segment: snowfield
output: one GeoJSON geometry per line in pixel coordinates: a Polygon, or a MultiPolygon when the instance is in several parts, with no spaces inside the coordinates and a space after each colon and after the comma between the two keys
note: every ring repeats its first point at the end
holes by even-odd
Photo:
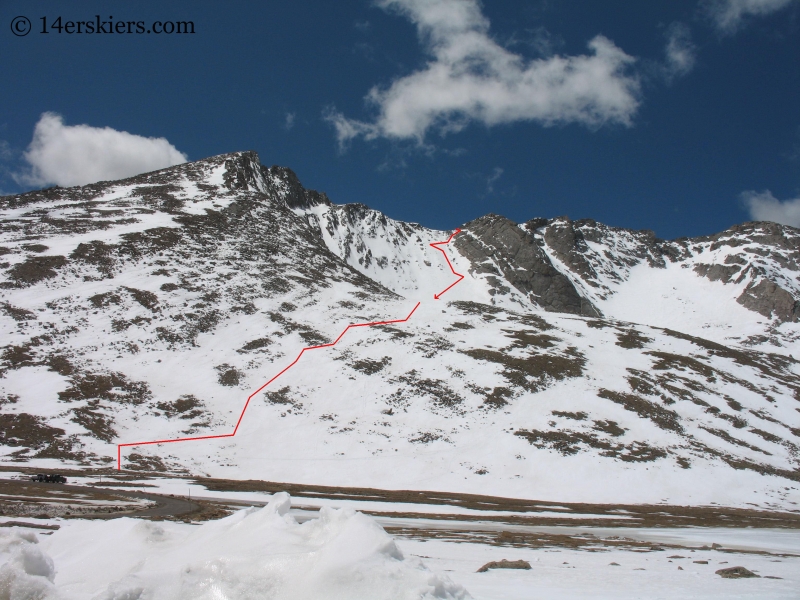
{"type": "Polygon", "coordinates": [[[800,236],[791,228],[753,223],[707,238],[672,242],[587,221],[535,220],[519,225],[492,214],[468,224],[443,249],[462,280],[437,301],[434,297],[456,280],[441,252],[429,244],[447,240],[451,234],[393,220],[362,205],[334,205],[322,194],[304,189],[289,169],[262,167],[254,153],[237,153],[182,165],[129,180],[8,197],[0,204],[3,280],[0,284],[0,397],[4,460],[114,466],[119,443],[232,434],[249,395],[292,363],[303,348],[331,342],[350,324],[406,318],[418,301],[420,306],[406,323],[349,330],[336,346],[313,350],[251,400],[235,437],[121,449],[121,467],[333,485],[478,492],[488,488],[498,496],[573,501],[754,504],[792,509],[797,506],[800,451],[800,364],[793,358],[800,335],[795,307],[800,236]]]}
{"type": "MultiPolygon", "coordinates": [[[[800,498],[800,230],[770,223],[745,223],[709,237],[659,241],[652,232],[623,230],[587,220],[535,219],[520,224],[492,214],[463,225],[442,252],[430,246],[453,234],[394,220],[361,204],[334,205],[324,194],[305,189],[290,169],[262,166],[255,153],[241,151],[122,180],[0,198],[0,457],[4,467],[111,469],[133,472],[390,490],[421,490],[576,503],[751,507],[796,514],[800,498]],[[349,324],[403,319],[402,323],[352,328],[334,345],[309,350],[289,369],[303,348],[330,345],[349,324]],[[128,444],[188,437],[210,439],[149,445],[128,444]],[[456,279],[444,256],[464,279],[436,300],[456,279]]],[[[0,598],[35,598],[37,593],[103,599],[297,597],[467,598],[462,582],[475,598],[524,598],[534,588],[546,596],[581,597],[618,581],[607,565],[631,554],[564,551],[585,568],[563,585],[540,548],[518,553],[548,567],[524,572],[475,574],[477,557],[508,558],[505,547],[391,538],[366,516],[328,504],[318,519],[297,524],[282,496],[268,506],[199,525],[118,520],[95,523],[69,520],[51,536],[5,530],[0,598]]],[[[734,597],[740,592],[779,598],[788,588],[785,565],[774,567],[783,580],[724,581],[700,568],[694,581],[685,567],[677,596],[734,597]]],[[[633,560],[620,598],[668,588],[677,564],[654,560],[648,568],[633,560]]]]}

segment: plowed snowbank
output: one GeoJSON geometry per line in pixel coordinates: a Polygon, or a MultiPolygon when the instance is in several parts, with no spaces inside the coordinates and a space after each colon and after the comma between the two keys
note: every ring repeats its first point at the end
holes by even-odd
{"type": "Polygon", "coordinates": [[[99,522],[67,522],[50,538],[14,529],[0,533],[0,599],[29,600],[44,598],[83,598],[99,600],[245,599],[417,599],[428,598],[461,599],[470,597],[463,587],[431,571],[418,559],[405,558],[389,535],[371,518],[350,509],[322,509],[318,518],[299,524],[289,515],[290,499],[286,493],[277,494],[266,507],[241,510],[225,519],[194,525],[164,522],[158,523],[126,518],[99,522]]]}

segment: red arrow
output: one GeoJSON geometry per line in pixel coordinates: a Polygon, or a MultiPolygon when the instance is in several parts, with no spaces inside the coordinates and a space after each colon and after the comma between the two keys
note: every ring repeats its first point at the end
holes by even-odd
{"type": "Polygon", "coordinates": [[[465,276],[455,271],[445,251],[438,246],[442,245],[446,245],[450,243],[455,235],[461,232],[461,229],[456,229],[446,241],[430,243],[431,246],[440,251],[443,255],[452,273],[458,277],[458,279],[438,294],[434,294],[434,298],[437,300],[445,293],[461,281],[465,276]]]}

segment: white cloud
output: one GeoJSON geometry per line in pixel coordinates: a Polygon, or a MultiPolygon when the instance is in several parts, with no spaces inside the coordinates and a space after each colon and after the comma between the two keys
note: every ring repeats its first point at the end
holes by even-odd
{"type": "Polygon", "coordinates": [[[82,185],[102,180],[115,180],[187,162],[187,156],[179,151],[164,138],[148,138],[109,128],[98,128],[85,125],[67,126],[60,115],[48,112],[43,114],[35,127],[32,141],[22,157],[30,164],[30,172],[15,175],[18,183],[30,185],[56,184],[62,186],[82,185]]]}
{"type": "Polygon", "coordinates": [[[800,198],[783,201],[778,200],[768,189],[760,193],[753,191],[742,192],[741,197],[744,203],[747,207],[753,220],[760,221],[770,221],[795,227],[800,227],[800,198]]]}
{"type": "Polygon", "coordinates": [[[13,156],[13,152],[8,142],[4,140],[0,140],[0,160],[5,161],[11,160],[13,156]]]}
{"type": "Polygon", "coordinates": [[[779,11],[795,0],[709,0],[706,4],[706,11],[718,29],[724,33],[733,33],[739,28],[746,17],[753,16],[763,16],[779,11]]]}
{"type": "Polygon", "coordinates": [[[496,166],[493,170],[491,175],[487,177],[486,181],[487,193],[494,193],[494,183],[504,174],[504,169],[496,166]]]}
{"type": "Polygon", "coordinates": [[[667,44],[665,48],[666,60],[664,71],[667,81],[671,81],[677,77],[683,76],[689,73],[693,68],[695,64],[696,47],[691,40],[691,34],[689,28],[685,24],[675,22],[667,30],[667,44]]]}
{"type": "Polygon", "coordinates": [[[296,115],[295,113],[287,112],[285,115],[284,127],[287,131],[292,129],[295,123],[295,119],[296,115]]]}
{"type": "Polygon", "coordinates": [[[419,39],[431,59],[424,68],[395,80],[386,88],[373,87],[366,97],[368,104],[377,109],[377,116],[371,122],[351,119],[334,110],[329,110],[324,117],[335,127],[338,140],[341,145],[356,137],[371,139],[382,137],[397,140],[412,139],[422,143],[427,133],[434,128],[442,134],[458,131],[474,121],[489,126],[520,121],[535,121],[545,125],[576,123],[596,127],[609,123],[629,124],[639,105],[640,82],[628,69],[635,60],[602,35],[597,36],[588,42],[589,54],[574,56],[553,56],[530,60],[499,45],[489,36],[489,21],[481,12],[479,0],[377,0],[378,7],[395,11],[409,19],[416,25],[419,39]]]}

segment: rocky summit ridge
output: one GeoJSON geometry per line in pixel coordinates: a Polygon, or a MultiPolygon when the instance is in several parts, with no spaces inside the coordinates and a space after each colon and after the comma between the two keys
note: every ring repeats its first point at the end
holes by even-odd
{"type": "Polygon", "coordinates": [[[332,342],[349,323],[403,318],[418,301],[421,306],[406,323],[353,330],[334,347],[313,352],[255,398],[235,438],[125,449],[123,468],[340,485],[492,492],[497,495],[568,500],[757,504],[791,508],[800,486],[800,411],[798,229],[770,223],[745,223],[711,236],[664,241],[649,232],[610,227],[591,220],[533,219],[521,224],[491,214],[465,224],[445,250],[455,269],[466,277],[438,301],[432,298],[455,279],[441,254],[430,246],[452,234],[392,219],[362,204],[333,204],[325,194],[305,189],[290,168],[262,166],[256,153],[240,151],[121,180],[71,188],[54,188],[0,198],[0,448],[4,462],[115,464],[117,443],[231,432],[247,396],[294,359],[302,347],[332,342]]]}

